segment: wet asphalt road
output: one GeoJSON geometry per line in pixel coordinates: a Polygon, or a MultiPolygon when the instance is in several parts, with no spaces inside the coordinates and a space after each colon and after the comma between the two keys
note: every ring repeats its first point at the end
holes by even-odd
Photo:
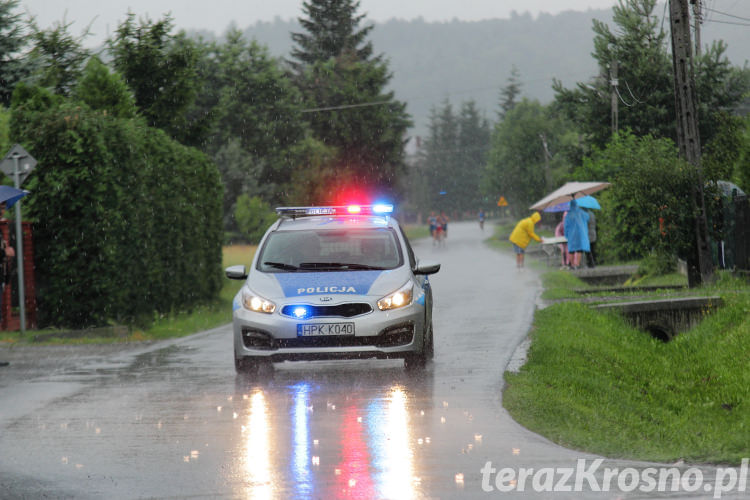
{"type": "MultiPolygon", "coordinates": [[[[433,278],[436,357],[422,374],[407,373],[399,360],[282,363],[253,381],[234,374],[230,325],[182,339],[154,344],[76,348],[0,349],[0,358],[12,363],[0,369],[0,498],[257,498],[262,499],[327,498],[654,498],[656,494],[609,492],[534,492],[529,479],[525,492],[502,493],[480,472],[488,461],[495,468],[576,467],[576,460],[598,457],[560,447],[516,424],[501,406],[502,375],[517,345],[527,336],[540,286],[538,276],[532,271],[517,272],[512,255],[493,251],[481,242],[492,231],[489,225],[482,234],[476,223],[451,224],[446,247],[434,249],[428,240],[414,245],[418,257],[442,262],[442,270],[433,278]]],[[[645,467],[649,465],[606,460],[601,467],[645,467]]],[[[702,495],[683,492],[660,495],[674,498],[702,495]]],[[[704,468],[706,480],[714,469],[704,468]]]]}

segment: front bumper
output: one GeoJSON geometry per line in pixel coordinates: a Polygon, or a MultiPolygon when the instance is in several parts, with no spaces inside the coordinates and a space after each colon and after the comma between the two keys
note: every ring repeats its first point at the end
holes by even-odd
{"type": "Polygon", "coordinates": [[[298,320],[280,314],[281,307],[273,314],[256,313],[239,307],[233,314],[234,350],[236,359],[247,357],[265,358],[274,362],[290,360],[373,358],[403,358],[409,354],[423,351],[425,324],[425,313],[423,304],[414,301],[410,306],[382,312],[372,303],[372,311],[355,317],[319,317],[306,320],[298,320]],[[306,323],[353,323],[355,335],[298,336],[297,325],[306,323]]]}

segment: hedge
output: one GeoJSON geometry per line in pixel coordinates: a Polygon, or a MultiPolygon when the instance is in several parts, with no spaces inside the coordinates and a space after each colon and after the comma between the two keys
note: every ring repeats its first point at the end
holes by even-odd
{"type": "Polygon", "coordinates": [[[38,161],[38,166],[24,186],[33,193],[24,200],[24,216],[34,221],[35,262],[38,286],[38,311],[40,324],[77,328],[106,324],[150,321],[157,314],[189,309],[216,297],[221,286],[221,215],[222,189],[218,168],[198,150],[180,145],[161,131],[146,126],[143,120],[118,118],[51,95],[40,89],[24,87],[16,91],[10,132],[14,141],[22,144],[38,161]]]}

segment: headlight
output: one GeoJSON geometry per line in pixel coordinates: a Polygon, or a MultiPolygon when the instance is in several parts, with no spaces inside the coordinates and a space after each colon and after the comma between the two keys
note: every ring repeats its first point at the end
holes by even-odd
{"type": "Polygon", "coordinates": [[[276,307],[274,303],[249,291],[243,290],[242,295],[242,302],[245,308],[252,311],[266,313],[270,314],[274,312],[276,307]]]}
{"type": "Polygon", "coordinates": [[[410,280],[398,290],[384,297],[377,302],[377,305],[380,310],[388,310],[403,307],[411,304],[413,295],[413,284],[410,280]]]}

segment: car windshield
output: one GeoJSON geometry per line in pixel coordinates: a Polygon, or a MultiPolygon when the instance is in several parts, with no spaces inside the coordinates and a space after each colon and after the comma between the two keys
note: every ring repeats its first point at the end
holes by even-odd
{"type": "Polygon", "coordinates": [[[335,271],[378,269],[382,270],[393,269],[402,265],[403,258],[396,234],[391,228],[373,228],[368,229],[334,230],[310,230],[278,231],[270,234],[263,246],[258,261],[258,269],[264,272],[335,271]]]}

